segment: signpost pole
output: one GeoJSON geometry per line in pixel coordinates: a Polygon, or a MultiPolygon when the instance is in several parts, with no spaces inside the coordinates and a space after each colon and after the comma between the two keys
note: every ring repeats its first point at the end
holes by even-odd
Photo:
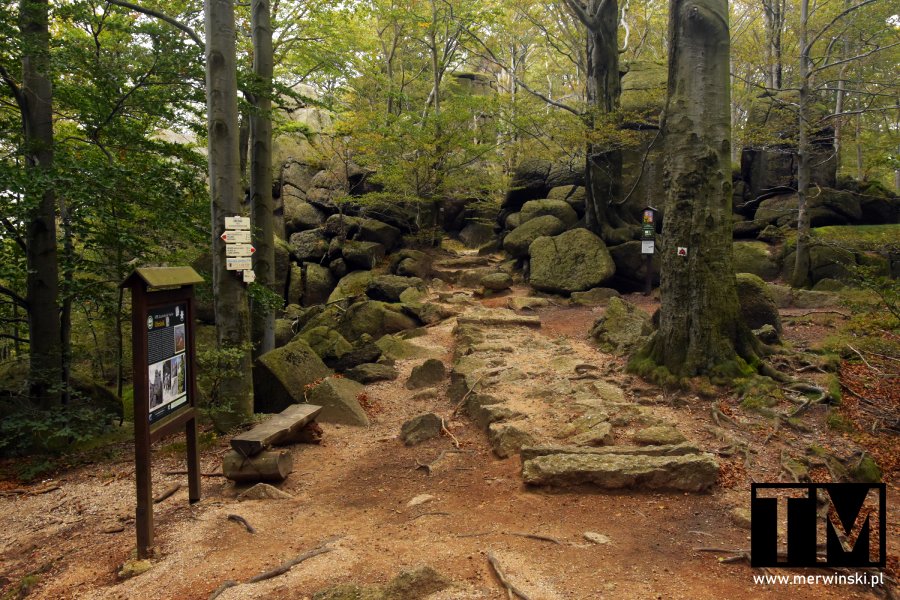
{"type": "Polygon", "coordinates": [[[646,277],[645,277],[644,296],[650,296],[652,291],[653,271],[653,254],[645,254],[644,257],[646,277]]]}
{"type": "Polygon", "coordinates": [[[652,293],[653,271],[653,255],[655,251],[655,242],[658,210],[648,205],[643,211],[642,220],[641,250],[644,261],[645,275],[644,296],[648,296],[652,293]]]}

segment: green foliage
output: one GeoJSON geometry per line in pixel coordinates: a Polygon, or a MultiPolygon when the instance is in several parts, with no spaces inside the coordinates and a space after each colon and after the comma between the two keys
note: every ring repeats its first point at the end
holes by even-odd
{"type": "Polygon", "coordinates": [[[865,454],[856,465],[852,466],[849,472],[854,481],[866,483],[880,483],[882,480],[882,472],[876,461],[869,455],[865,454]]]}
{"type": "Polygon", "coordinates": [[[197,356],[198,368],[197,381],[200,394],[197,405],[216,427],[218,431],[223,432],[231,428],[236,408],[235,399],[221,397],[220,386],[225,379],[242,374],[241,363],[251,348],[243,346],[218,348],[198,349],[197,356]]]}
{"type": "Polygon", "coordinates": [[[843,415],[837,409],[830,409],[826,418],[826,423],[829,428],[835,431],[843,433],[850,433],[854,431],[853,423],[843,415]]]}
{"type": "Polygon", "coordinates": [[[35,453],[57,454],[69,449],[72,445],[85,442],[110,430],[111,426],[110,414],[92,407],[75,405],[56,407],[49,409],[38,409],[26,404],[20,404],[7,411],[0,423],[0,456],[18,456],[35,453]]]}
{"type": "Polygon", "coordinates": [[[247,286],[247,290],[251,303],[252,310],[258,314],[265,315],[282,308],[284,304],[284,300],[281,295],[272,291],[271,289],[256,282],[252,282],[247,286]]]}

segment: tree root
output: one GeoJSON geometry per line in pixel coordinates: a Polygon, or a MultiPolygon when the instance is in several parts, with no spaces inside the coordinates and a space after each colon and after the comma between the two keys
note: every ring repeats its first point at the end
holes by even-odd
{"type": "MultiPolygon", "coordinates": [[[[292,559],[285,562],[273,569],[266,571],[248,579],[245,583],[250,584],[273,578],[288,572],[294,566],[313,557],[332,551],[330,544],[338,540],[342,536],[335,536],[324,541],[318,546],[292,559]]],[[[214,600],[227,589],[240,585],[240,583],[233,580],[225,581],[211,593],[208,600],[214,600]]]]}
{"type": "Polygon", "coordinates": [[[490,552],[488,552],[487,557],[498,579],[507,591],[508,600],[513,600],[514,596],[518,596],[522,600],[530,600],[530,597],[528,596],[508,580],[495,556],[490,552]]]}
{"type": "Polygon", "coordinates": [[[230,521],[233,521],[242,525],[243,525],[250,534],[255,534],[256,532],[255,528],[251,526],[247,520],[243,517],[239,515],[233,514],[229,514],[225,517],[230,521]]]}
{"type": "Polygon", "coordinates": [[[535,534],[524,532],[507,532],[508,535],[516,536],[540,541],[544,541],[552,543],[559,545],[564,545],[564,542],[557,538],[540,534],[535,534]]]}

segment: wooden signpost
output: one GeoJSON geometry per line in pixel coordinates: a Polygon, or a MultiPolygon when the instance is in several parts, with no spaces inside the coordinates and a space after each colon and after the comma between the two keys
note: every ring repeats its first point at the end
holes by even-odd
{"type": "Polygon", "coordinates": [[[132,292],[132,319],[135,455],[137,499],[136,512],[137,558],[148,558],[153,542],[153,502],[151,478],[151,444],[165,436],[184,430],[186,437],[189,502],[199,502],[201,494],[196,409],[196,364],[193,286],[204,281],[191,267],[138,268],[121,284],[121,288],[130,288],[132,292]]]}
{"type": "Polygon", "coordinates": [[[655,251],[655,242],[657,227],[657,218],[658,210],[652,207],[646,206],[642,213],[642,223],[641,252],[644,258],[645,266],[645,280],[644,295],[649,296],[652,290],[653,272],[653,255],[655,251]]]}

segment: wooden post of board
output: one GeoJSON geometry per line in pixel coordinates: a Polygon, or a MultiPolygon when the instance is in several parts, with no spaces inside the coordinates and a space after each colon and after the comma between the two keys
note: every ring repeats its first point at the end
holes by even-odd
{"type": "Polygon", "coordinates": [[[196,411],[196,353],[194,329],[195,313],[192,286],[204,280],[190,267],[168,268],[141,268],[132,273],[120,286],[132,290],[132,328],[135,438],[136,506],[136,533],[138,558],[144,559],[150,555],[154,537],[151,468],[151,444],[168,435],[184,430],[186,438],[189,502],[199,501],[201,494],[196,411]]]}

